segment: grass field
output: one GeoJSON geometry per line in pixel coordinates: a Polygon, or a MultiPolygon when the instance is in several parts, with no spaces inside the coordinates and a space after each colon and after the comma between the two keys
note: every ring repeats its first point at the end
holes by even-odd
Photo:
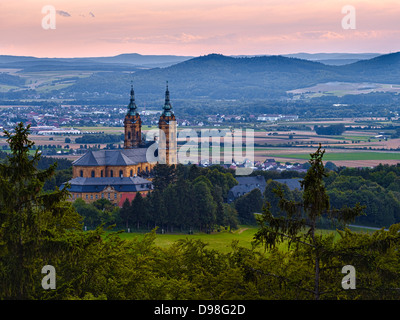
{"type": "MultiPolygon", "coordinates": [[[[221,232],[215,232],[211,234],[201,233],[195,233],[191,235],[187,234],[178,234],[180,233],[172,234],[161,234],[157,233],[155,243],[158,247],[164,248],[168,247],[178,240],[187,238],[190,239],[201,239],[205,243],[207,243],[207,248],[217,250],[225,253],[231,251],[231,247],[232,241],[237,240],[240,246],[251,249],[254,233],[256,232],[257,228],[253,226],[250,227],[246,226],[242,226],[237,230],[230,232],[225,231],[221,232]]],[[[132,233],[121,233],[120,237],[127,240],[136,238],[139,240],[143,239],[145,233],[138,233],[134,232],[132,233]]]]}
{"type": "MultiPolygon", "coordinates": [[[[255,226],[240,226],[240,228],[232,232],[215,232],[211,234],[201,233],[196,233],[191,235],[187,234],[156,234],[155,244],[162,248],[167,248],[179,239],[200,239],[207,244],[206,248],[218,250],[223,253],[231,252],[231,247],[232,241],[237,240],[239,246],[251,249],[255,233],[259,228],[255,226]]],[[[136,233],[138,232],[129,233],[120,233],[120,238],[128,240],[136,238],[139,240],[143,239],[145,233],[136,233]]],[[[318,231],[327,234],[333,232],[338,236],[338,232],[331,230],[320,230],[318,231]]],[[[264,251],[264,246],[259,246],[256,250],[264,251]]],[[[284,244],[279,247],[281,248],[286,249],[288,247],[284,244]]],[[[358,231],[366,231],[359,228],[358,231]]]]}

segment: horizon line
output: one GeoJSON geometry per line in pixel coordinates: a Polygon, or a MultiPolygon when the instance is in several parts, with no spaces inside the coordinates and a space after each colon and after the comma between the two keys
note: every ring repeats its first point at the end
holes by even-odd
{"type": "Polygon", "coordinates": [[[164,56],[187,57],[198,57],[210,55],[215,54],[234,57],[237,56],[278,56],[291,55],[306,54],[310,55],[327,54],[347,54],[351,55],[362,54],[375,54],[384,55],[389,54],[396,53],[400,52],[400,51],[380,52],[310,52],[300,51],[302,52],[285,53],[275,54],[261,53],[255,54],[227,54],[212,52],[206,54],[192,55],[168,54],[143,54],[135,52],[129,52],[121,53],[113,55],[97,56],[38,56],[24,55],[4,54],[0,54],[0,57],[5,56],[22,57],[44,59],[70,59],[79,58],[83,59],[94,58],[103,58],[114,57],[124,55],[131,55],[135,54],[141,56],[164,56]]]}

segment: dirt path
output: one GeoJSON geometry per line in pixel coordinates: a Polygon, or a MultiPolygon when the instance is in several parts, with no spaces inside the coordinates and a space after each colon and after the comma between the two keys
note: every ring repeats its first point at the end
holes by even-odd
{"type": "Polygon", "coordinates": [[[241,228],[235,232],[239,233],[237,234],[240,234],[244,231],[248,229],[249,228],[241,228]]]}

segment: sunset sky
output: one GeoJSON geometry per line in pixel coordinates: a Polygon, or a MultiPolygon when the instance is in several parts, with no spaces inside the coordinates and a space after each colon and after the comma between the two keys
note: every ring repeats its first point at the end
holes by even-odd
{"type": "Polygon", "coordinates": [[[142,1],[132,0],[18,0],[14,1],[0,0],[0,54],[37,56],[38,57],[72,57],[109,56],[126,53],[190,55],[194,56],[216,53],[229,55],[244,54],[279,54],[303,52],[315,53],[322,52],[363,52],[386,53],[400,51],[400,0],[366,0],[362,1],[320,0],[149,0],[142,1]],[[56,19],[56,29],[45,30],[42,26],[42,20],[46,15],[41,12],[44,5],[51,5],[57,10],[56,19]],[[356,10],[356,29],[342,29],[342,19],[346,16],[342,12],[342,7],[351,4],[356,10]]]}

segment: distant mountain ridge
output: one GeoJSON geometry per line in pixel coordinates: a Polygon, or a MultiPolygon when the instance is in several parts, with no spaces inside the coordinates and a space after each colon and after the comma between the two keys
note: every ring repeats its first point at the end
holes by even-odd
{"type": "Polygon", "coordinates": [[[41,58],[30,56],[20,56],[0,55],[0,67],[6,67],[6,64],[10,64],[14,67],[29,67],[34,65],[39,66],[39,65],[46,69],[48,69],[45,64],[52,64],[56,66],[63,64],[69,64],[72,68],[77,68],[84,63],[93,67],[97,65],[101,67],[105,64],[109,64],[130,66],[151,68],[154,67],[164,67],[194,58],[190,56],[160,55],[142,55],[135,53],[130,54],[122,54],[114,56],[104,57],[88,57],[66,58],[41,58]]]}
{"type": "MultiPolygon", "coordinates": [[[[72,67],[81,70],[92,70],[93,74],[88,77],[77,78],[62,87],[41,95],[43,96],[55,94],[59,96],[80,99],[109,99],[120,98],[126,95],[132,80],[137,97],[143,101],[157,101],[165,88],[165,82],[169,80],[171,93],[175,97],[181,99],[223,99],[230,100],[287,99],[287,91],[300,88],[306,88],[320,83],[335,82],[364,82],[400,84],[400,52],[388,54],[378,55],[370,59],[364,59],[370,54],[354,56],[358,61],[353,63],[340,65],[331,65],[296,57],[288,57],[280,55],[249,56],[229,56],[218,54],[211,54],[197,57],[171,56],[143,56],[135,54],[120,55],[115,57],[46,59],[45,58],[0,56],[0,68],[9,67],[19,67],[24,70],[14,75],[25,76],[24,72],[35,70],[67,70],[72,67]],[[168,64],[162,67],[146,67],[145,64],[159,64],[168,64]]],[[[312,55],[315,59],[328,58],[347,59],[350,55],[342,54],[312,55]]],[[[3,76],[2,82],[13,81],[16,86],[20,80],[3,76]]]]}
{"type": "Polygon", "coordinates": [[[284,96],[286,91],[297,88],[302,88],[325,82],[337,81],[356,82],[360,81],[367,82],[400,83],[400,53],[381,56],[347,65],[337,66],[326,65],[318,62],[280,56],[259,56],[247,58],[237,58],[216,54],[212,54],[198,57],[164,68],[156,68],[138,71],[130,75],[111,77],[105,74],[97,74],[87,79],[80,80],[73,86],[67,89],[71,92],[80,88],[88,91],[97,84],[103,83],[104,86],[96,89],[117,93],[132,79],[137,91],[148,96],[161,89],[167,79],[171,84],[171,89],[179,98],[240,99],[252,99],[279,98],[284,96]]]}
{"type": "MultiPolygon", "coordinates": [[[[143,55],[136,53],[127,53],[114,56],[94,57],[59,58],[51,58],[27,56],[0,55],[0,65],[5,66],[4,63],[11,63],[15,65],[22,62],[26,65],[30,63],[46,62],[49,63],[53,62],[64,63],[100,63],[125,64],[137,66],[142,66],[150,68],[157,67],[165,67],[195,58],[195,56],[163,55],[143,55]]],[[[324,63],[324,61],[357,61],[370,59],[382,55],[377,53],[316,53],[312,54],[308,53],[297,53],[293,54],[284,54],[280,56],[291,58],[296,58],[324,63]]],[[[233,55],[229,57],[240,58],[247,58],[268,56],[272,55],[233,55]]]]}

